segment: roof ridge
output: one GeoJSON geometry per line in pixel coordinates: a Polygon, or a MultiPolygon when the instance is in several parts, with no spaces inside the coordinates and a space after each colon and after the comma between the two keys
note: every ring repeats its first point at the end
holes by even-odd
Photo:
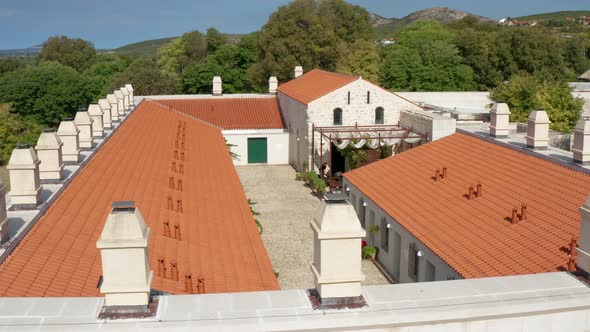
{"type": "Polygon", "coordinates": [[[167,110],[180,114],[184,116],[198,121],[206,125],[216,128],[220,130],[224,130],[220,127],[208,122],[196,117],[177,110],[173,108],[155,101],[150,99],[147,99],[147,101],[151,102],[156,105],[167,110]]]}

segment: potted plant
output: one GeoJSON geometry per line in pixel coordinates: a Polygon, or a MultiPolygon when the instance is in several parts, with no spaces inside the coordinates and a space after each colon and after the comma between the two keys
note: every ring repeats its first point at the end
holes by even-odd
{"type": "Polygon", "coordinates": [[[366,259],[376,260],[375,259],[377,252],[377,248],[373,246],[365,246],[363,249],[363,257],[366,259]]]}
{"type": "Polygon", "coordinates": [[[368,230],[368,231],[370,235],[371,244],[373,244],[375,242],[375,238],[374,237],[379,231],[379,226],[377,225],[371,225],[368,230]]]}

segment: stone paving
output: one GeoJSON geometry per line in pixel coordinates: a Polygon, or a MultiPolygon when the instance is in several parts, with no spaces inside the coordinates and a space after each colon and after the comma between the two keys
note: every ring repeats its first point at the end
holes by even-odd
{"type": "MultiPolygon", "coordinates": [[[[238,166],[237,170],[247,197],[257,203],[253,209],[261,214],[256,217],[262,224],[264,229],[262,238],[272,263],[274,270],[279,273],[279,282],[282,289],[306,289],[314,287],[313,278],[310,267],[313,257],[313,233],[309,224],[320,206],[320,202],[303,183],[295,180],[295,172],[291,166],[238,166]]],[[[370,261],[362,261],[362,270],[366,277],[365,285],[388,284],[387,280],[370,261]]]]}

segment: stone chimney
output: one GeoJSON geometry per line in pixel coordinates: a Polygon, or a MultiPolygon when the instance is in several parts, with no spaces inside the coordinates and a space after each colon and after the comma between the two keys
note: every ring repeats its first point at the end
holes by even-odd
{"type": "Polygon", "coordinates": [[[527,148],[538,150],[543,150],[547,149],[549,141],[549,126],[550,122],[547,113],[543,110],[539,110],[533,111],[529,114],[527,125],[527,134],[526,138],[527,144],[527,148]]]}
{"type": "Polygon", "coordinates": [[[79,161],[80,150],[79,139],[79,135],[80,131],[72,119],[64,119],[60,124],[57,133],[62,143],[62,159],[65,164],[77,164],[79,161]]]}
{"type": "Polygon", "coordinates": [[[510,111],[508,105],[505,103],[495,103],[492,108],[490,112],[491,117],[490,126],[490,133],[491,137],[498,138],[504,138],[508,137],[509,129],[509,123],[510,111]]]}
{"type": "Polygon", "coordinates": [[[212,94],[215,96],[221,96],[222,94],[222,80],[220,76],[215,76],[212,81],[212,86],[213,86],[212,90],[212,94]]]}
{"type": "Polygon", "coordinates": [[[103,137],[104,133],[104,126],[103,128],[104,119],[103,121],[104,114],[101,108],[98,104],[90,104],[88,110],[88,112],[92,120],[92,127],[93,137],[97,137],[99,138],[103,137]]]}
{"type": "Polygon", "coordinates": [[[131,106],[135,106],[134,97],[134,90],[132,84],[125,84],[125,86],[127,89],[129,93],[130,104],[131,106]]]}
{"type": "Polygon", "coordinates": [[[574,161],[576,163],[584,165],[590,165],[590,116],[586,117],[582,116],[578,121],[574,130],[573,139],[573,145],[572,149],[574,161]]]}
{"type": "Polygon", "coordinates": [[[109,99],[101,99],[97,102],[100,108],[103,113],[103,128],[106,129],[111,129],[112,127],[112,122],[114,121],[113,116],[111,112],[111,106],[108,100],[109,99]]]}
{"type": "Polygon", "coordinates": [[[44,129],[39,138],[35,147],[40,164],[39,169],[40,179],[41,183],[58,183],[61,181],[63,173],[64,165],[62,158],[62,148],[63,144],[54,129],[44,129]]]}
{"type": "Polygon", "coordinates": [[[148,248],[148,241],[150,234],[150,229],[146,225],[138,208],[134,206],[134,202],[115,202],[103,228],[101,235],[96,244],[101,253],[103,278],[100,288],[100,292],[105,294],[105,303],[107,307],[116,306],[134,307],[149,305],[150,292],[153,275],[149,265],[148,248]]]}
{"type": "Polygon", "coordinates": [[[303,70],[302,66],[296,66],[294,69],[294,78],[297,78],[303,75],[303,70]]]}
{"type": "Polygon", "coordinates": [[[12,209],[18,210],[31,209],[35,209],[41,202],[41,196],[42,188],[39,175],[39,168],[40,162],[35,151],[29,144],[19,143],[13,151],[7,167],[10,176],[12,209]]]}
{"type": "Polygon", "coordinates": [[[314,235],[314,260],[311,267],[314,276],[315,286],[319,293],[321,305],[331,305],[357,303],[361,302],[361,283],[365,278],[361,271],[361,239],[367,235],[362,227],[353,206],[347,200],[346,194],[333,194],[327,196],[314,220],[310,222],[314,235]]]}
{"type": "Polygon", "coordinates": [[[78,111],[75,116],[74,121],[79,130],[79,144],[80,148],[84,150],[88,150],[92,149],[93,137],[93,131],[92,127],[93,123],[89,113],[86,111],[78,111]]]}
{"type": "Polygon", "coordinates": [[[4,184],[0,178],[0,243],[3,243],[7,241],[9,237],[8,228],[9,230],[9,224],[7,216],[5,190],[4,184]]]}
{"type": "Polygon", "coordinates": [[[122,116],[126,113],[127,109],[125,108],[125,104],[124,100],[125,98],[121,90],[115,90],[114,93],[115,97],[116,96],[118,104],[119,115],[122,116]]]}
{"type": "Polygon", "coordinates": [[[277,94],[278,82],[277,78],[275,76],[271,76],[269,80],[269,94],[277,94]]]}
{"type": "Polygon", "coordinates": [[[118,107],[118,101],[117,97],[113,94],[108,94],[107,96],[107,100],[109,101],[111,108],[111,117],[113,122],[117,122],[120,120],[121,112],[125,113],[123,112],[125,111],[120,111],[118,107]]]}
{"type": "Polygon", "coordinates": [[[129,92],[126,87],[121,87],[120,89],[123,94],[124,98],[124,104],[126,111],[130,111],[131,107],[130,106],[130,96],[129,92]]]}
{"type": "Polygon", "coordinates": [[[590,195],[584,203],[580,209],[581,219],[581,223],[579,241],[579,245],[577,249],[577,266],[581,269],[587,273],[590,273],[590,195]]]}

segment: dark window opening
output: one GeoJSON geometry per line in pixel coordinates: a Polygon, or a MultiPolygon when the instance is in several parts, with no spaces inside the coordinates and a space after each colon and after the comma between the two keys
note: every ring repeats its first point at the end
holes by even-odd
{"type": "Polygon", "coordinates": [[[381,107],[377,107],[375,111],[375,124],[384,124],[384,109],[381,107]]]}
{"type": "Polygon", "coordinates": [[[380,225],[380,236],[381,234],[380,242],[380,248],[386,252],[388,251],[389,243],[389,229],[387,226],[387,222],[385,217],[384,216],[381,220],[380,225]]]}
{"type": "Polygon", "coordinates": [[[367,91],[367,104],[370,104],[370,91],[367,91]]]}
{"type": "Polygon", "coordinates": [[[347,95],[347,104],[350,105],[351,101],[351,92],[348,92],[347,95]]]}
{"type": "Polygon", "coordinates": [[[333,125],[342,125],[342,109],[338,108],[334,110],[333,115],[333,125]]]}
{"type": "Polygon", "coordinates": [[[419,271],[419,261],[418,250],[415,244],[412,243],[409,248],[408,267],[408,275],[415,281],[417,281],[417,279],[419,271]]]}

